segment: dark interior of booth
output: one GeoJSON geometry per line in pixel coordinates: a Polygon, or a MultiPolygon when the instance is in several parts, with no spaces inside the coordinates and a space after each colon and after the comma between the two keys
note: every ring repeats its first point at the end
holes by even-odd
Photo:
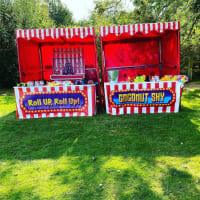
{"type": "Polygon", "coordinates": [[[102,38],[103,49],[104,55],[104,61],[105,81],[108,81],[108,71],[119,70],[119,74],[118,81],[126,81],[127,76],[134,78],[138,75],[145,75],[150,76],[153,72],[153,74],[158,76],[171,75],[175,75],[179,74],[180,69],[179,62],[179,45],[178,36],[179,32],[177,31],[168,30],[161,34],[160,33],[152,32],[148,34],[143,34],[139,33],[133,36],[128,35],[124,34],[119,36],[113,34],[102,38]]]}
{"type": "Polygon", "coordinates": [[[83,49],[84,55],[83,53],[85,68],[85,78],[92,80],[96,83],[98,81],[96,65],[97,65],[96,60],[95,46],[93,37],[87,37],[86,39],[74,38],[72,40],[68,40],[60,38],[52,40],[50,37],[45,40],[40,40],[36,38],[29,40],[20,38],[17,40],[18,44],[18,51],[20,70],[21,78],[21,82],[24,82],[38,80],[44,80],[51,81],[51,76],[53,73],[53,69],[54,49],[62,49],[79,48],[83,49]]]}

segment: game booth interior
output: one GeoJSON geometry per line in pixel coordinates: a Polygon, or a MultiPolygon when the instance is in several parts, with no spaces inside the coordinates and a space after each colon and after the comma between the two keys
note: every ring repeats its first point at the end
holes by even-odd
{"type": "Polygon", "coordinates": [[[186,77],[180,75],[180,25],[179,21],[174,22],[141,24],[104,27],[100,27],[101,52],[102,54],[102,66],[104,86],[104,92],[106,108],[107,113],[114,115],[120,114],[139,113],[151,113],[174,112],[178,112],[183,85],[186,80],[186,77]]]}
{"type": "Polygon", "coordinates": [[[98,60],[97,56],[96,39],[94,27],[86,27],[84,28],[66,28],[44,29],[16,30],[16,39],[17,43],[20,80],[23,83],[14,88],[17,108],[17,118],[23,118],[57,117],[78,116],[93,116],[96,112],[96,96],[101,97],[98,60]]]}

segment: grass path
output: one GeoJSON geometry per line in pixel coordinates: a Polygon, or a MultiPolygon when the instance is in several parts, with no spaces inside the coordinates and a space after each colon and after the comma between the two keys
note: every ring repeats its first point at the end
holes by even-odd
{"type": "Polygon", "coordinates": [[[137,200],[142,199],[151,200],[195,200],[200,199],[200,88],[197,83],[197,89],[188,89],[184,91],[180,113],[144,115],[146,114],[135,115],[111,116],[101,113],[94,117],[72,118],[56,118],[21,120],[16,119],[15,104],[15,100],[11,90],[4,91],[0,90],[0,199],[33,199],[35,200],[42,199],[103,200],[137,200]]]}

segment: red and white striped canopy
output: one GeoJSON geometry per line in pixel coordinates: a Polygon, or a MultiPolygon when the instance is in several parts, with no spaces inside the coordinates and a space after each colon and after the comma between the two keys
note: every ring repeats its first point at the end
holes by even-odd
{"type": "Polygon", "coordinates": [[[43,29],[33,29],[21,30],[23,29],[16,30],[16,39],[17,39],[21,38],[30,40],[32,38],[36,38],[40,40],[45,40],[46,38],[57,39],[61,37],[63,37],[67,39],[71,39],[76,36],[82,39],[83,39],[89,36],[94,36],[95,34],[94,27],[83,27],[79,28],[61,28],[43,29]]]}
{"type": "Polygon", "coordinates": [[[112,26],[100,27],[100,36],[103,37],[110,35],[120,36],[122,34],[127,34],[131,36],[132,36],[138,33],[147,34],[152,33],[150,32],[163,33],[167,30],[180,30],[180,23],[179,21],[175,21],[176,22],[153,23],[143,24],[128,25],[114,26],[112,26]]]}

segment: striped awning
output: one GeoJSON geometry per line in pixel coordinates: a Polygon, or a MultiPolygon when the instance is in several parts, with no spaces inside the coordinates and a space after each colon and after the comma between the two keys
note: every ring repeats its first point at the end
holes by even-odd
{"type": "Polygon", "coordinates": [[[81,28],[61,28],[43,29],[33,29],[21,30],[23,29],[16,30],[16,39],[17,39],[21,38],[31,40],[29,39],[36,38],[40,40],[45,40],[46,38],[57,39],[61,37],[63,37],[67,39],[71,39],[74,37],[78,37],[82,39],[83,39],[89,36],[95,36],[94,27],[83,27],[81,28]]]}
{"type": "Polygon", "coordinates": [[[180,30],[180,23],[179,21],[175,21],[176,22],[153,23],[143,24],[128,25],[114,26],[112,26],[100,27],[100,36],[103,37],[110,35],[120,36],[122,34],[127,34],[131,36],[132,36],[138,33],[147,34],[152,33],[150,32],[163,33],[167,30],[180,30]]]}

